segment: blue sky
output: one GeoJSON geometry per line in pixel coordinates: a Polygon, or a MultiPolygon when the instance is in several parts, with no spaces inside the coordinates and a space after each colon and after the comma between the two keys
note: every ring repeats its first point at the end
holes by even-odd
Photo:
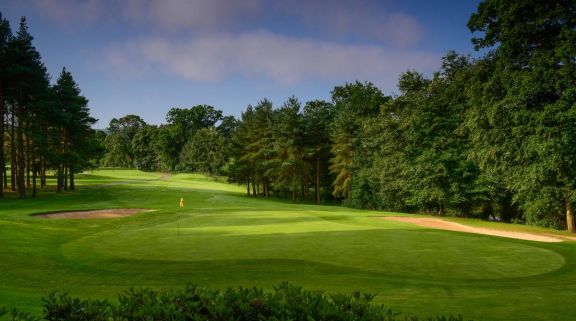
{"type": "Polygon", "coordinates": [[[208,104],[238,117],[248,104],[256,104],[261,98],[268,98],[278,107],[292,94],[302,102],[315,99],[330,99],[330,91],[334,86],[357,80],[374,82],[385,94],[394,94],[399,73],[412,69],[428,74],[438,69],[441,57],[449,50],[474,55],[466,23],[478,4],[478,0],[409,1],[389,0],[82,0],[0,0],[0,11],[16,30],[20,16],[26,16],[34,41],[54,81],[64,65],[72,73],[89,102],[93,116],[99,119],[98,128],[105,128],[112,118],[132,114],[141,115],[147,123],[159,124],[164,122],[166,113],[172,107],[189,107],[199,104],[208,104]]]}

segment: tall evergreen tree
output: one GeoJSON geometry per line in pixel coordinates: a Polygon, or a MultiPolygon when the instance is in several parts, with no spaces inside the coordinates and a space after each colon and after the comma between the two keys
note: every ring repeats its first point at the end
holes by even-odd
{"type": "Polygon", "coordinates": [[[264,99],[257,104],[254,108],[253,120],[252,125],[253,130],[251,134],[250,143],[247,147],[247,153],[245,156],[249,161],[253,167],[254,173],[254,180],[253,185],[256,189],[255,195],[263,194],[267,198],[269,195],[269,189],[270,183],[268,174],[274,154],[273,125],[273,119],[274,115],[272,103],[268,100],[264,99]],[[262,190],[260,194],[260,186],[262,186],[262,190]]]}
{"type": "Polygon", "coordinates": [[[5,137],[5,116],[7,112],[5,108],[7,104],[7,99],[5,90],[8,80],[7,76],[8,60],[7,50],[12,37],[11,29],[8,20],[4,19],[0,12],[0,198],[4,197],[4,190],[5,172],[6,164],[4,155],[5,137]]]}
{"type": "Polygon", "coordinates": [[[318,205],[321,201],[321,191],[322,187],[329,188],[330,186],[322,183],[328,180],[328,167],[330,156],[330,124],[332,123],[334,115],[334,107],[331,103],[319,100],[306,102],[303,113],[304,121],[304,130],[305,140],[312,153],[311,157],[314,173],[315,199],[318,205]]]}
{"type": "Polygon", "coordinates": [[[359,144],[358,135],[363,121],[368,118],[378,114],[381,105],[386,102],[389,98],[384,96],[380,90],[371,83],[361,83],[357,82],[335,87],[332,92],[332,98],[335,108],[335,117],[331,130],[332,152],[333,156],[330,167],[330,172],[335,175],[335,179],[333,183],[333,195],[339,198],[348,199],[351,194],[351,190],[353,178],[353,173],[356,167],[354,160],[357,156],[359,144]]]}
{"type": "Polygon", "coordinates": [[[96,132],[90,128],[97,120],[90,116],[88,105],[88,100],[82,95],[78,86],[74,80],[70,72],[63,68],[60,74],[54,89],[57,100],[56,104],[59,111],[61,123],[61,163],[58,169],[58,189],[69,189],[73,191],[75,188],[75,173],[76,173],[90,166],[90,160],[99,153],[100,147],[96,139],[96,132]]]}
{"type": "Polygon", "coordinates": [[[254,133],[254,108],[249,104],[245,111],[241,114],[241,118],[237,127],[232,136],[230,145],[232,156],[228,163],[228,171],[231,178],[240,183],[246,183],[247,195],[251,195],[251,187],[254,191],[253,195],[255,195],[254,176],[255,172],[252,160],[246,156],[249,151],[249,148],[255,139],[254,133]]]}
{"type": "Polygon", "coordinates": [[[269,161],[269,167],[266,176],[275,180],[274,189],[282,189],[290,192],[292,201],[295,201],[298,192],[302,190],[302,198],[307,197],[307,181],[310,175],[311,170],[310,165],[306,160],[308,154],[304,142],[304,125],[299,102],[293,95],[281,108],[275,111],[274,116],[273,131],[274,151],[273,155],[269,161]]]}
{"type": "Polygon", "coordinates": [[[15,135],[16,152],[12,161],[12,165],[16,167],[16,183],[20,198],[27,198],[25,181],[27,160],[26,159],[26,151],[27,147],[25,143],[26,132],[31,128],[32,124],[31,118],[35,115],[31,109],[31,104],[43,94],[48,89],[48,77],[46,69],[41,60],[41,56],[35,48],[32,43],[33,38],[28,30],[26,19],[22,17],[18,31],[16,35],[9,44],[7,53],[9,64],[7,70],[7,74],[10,79],[10,95],[14,97],[12,117],[13,126],[16,126],[15,135]]]}

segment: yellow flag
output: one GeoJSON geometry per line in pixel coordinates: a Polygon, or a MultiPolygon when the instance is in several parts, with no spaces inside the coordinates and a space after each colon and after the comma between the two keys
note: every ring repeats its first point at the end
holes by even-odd
{"type": "Polygon", "coordinates": [[[179,204],[180,208],[184,208],[184,198],[182,198],[181,197],[180,202],[179,204]]]}

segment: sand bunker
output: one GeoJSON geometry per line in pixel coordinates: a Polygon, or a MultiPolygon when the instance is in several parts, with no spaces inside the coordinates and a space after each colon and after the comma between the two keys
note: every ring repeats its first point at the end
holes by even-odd
{"type": "Polygon", "coordinates": [[[106,209],[100,210],[78,211],[57,212],[35,215],[33,216],[42,218],[61,219],[92,219],[113,218],[124,217],[128,216],[133,215],[140,212],[146,211],[146,209],[138,209],[133,208],[129,209],[106,209]]]}
{"type": "Polygon", "coordinates": [[[534,241],[545,242],[562,242],[564,237],[566,239],[571,239],[570,237],[552,236],[522,232],[509,231],[492,229],[487,228],[473,227],[436,218],[403,217],[388,216],[390,217],[382,217],[382,219],[396,221],[411,223],[419,226],[438,229],[462,232],[488,235],[511,238],[534,241]]]}

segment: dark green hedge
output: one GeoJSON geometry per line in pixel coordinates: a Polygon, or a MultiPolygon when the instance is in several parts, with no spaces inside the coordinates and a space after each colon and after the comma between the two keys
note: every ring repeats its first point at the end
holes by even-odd
{"type": "MultiPolygon", "coordinates": [[[[230,288],[224,291],[211,290],[189,284],[183,290],[158,292],[150,289],[131,289],[121,294],[116,303],[105,300],[84,300],[64,294],[54,293],[43,299],[44,305],[43,319],[50,321],[85,321],[130,320],[147,321],[151,320],[166,321],[251,321],[255,320],[310,321],[401,321],[464,321],[463,317],[445,316],[422,318],[410,316],[402,316],[382,306],[372,303],[374,295],[356,292],[350,295],[338,294],[328,294],[322,291],[310,291],[284,283],[267,292],[257,288],[230,288]]],[[[0,311],[0,317],[3,315],[14,321],[22,321],[43,320],[29,314],[5,309],[0,311]]]]}

